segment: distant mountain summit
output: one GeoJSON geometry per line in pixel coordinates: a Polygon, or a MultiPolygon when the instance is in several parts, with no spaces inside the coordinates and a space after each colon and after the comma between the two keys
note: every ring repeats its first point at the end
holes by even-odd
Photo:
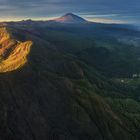
{"type": "Polygon", "coordinates": [[[62,23],[86,23],[87,21],[83,18],[72,13],[68,13],[63,16],[54,20],[54,21],[62,23]]]}

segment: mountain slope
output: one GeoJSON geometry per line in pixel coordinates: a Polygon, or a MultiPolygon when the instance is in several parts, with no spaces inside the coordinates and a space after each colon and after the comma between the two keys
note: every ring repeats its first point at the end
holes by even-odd
{"type": "Polygon", "coordinates": [[[33,43],[32,48],[28,56],[28,63],[19,69],[16,70],[9,73],[0,73],[0,88],[1,92],[0,97],[0,139],[9,140],[43,140],[50,139],[57,140],[61,139],[76,140],[118,140],[122,139],[127,140],[136,140],[140,138],[139,133],[140,128],[139,117],[139,102],[132,98],[128,100],[131,97],[127,94],[127,90],[124,87],[117,84],[108,77],[105,76],[100,70],[96,69],[97,65],[94,65],[95,60],[91,57],[87,57],[90,52],[100,56],[100,58],[107,58],[102,56],[102,49],[97,49],[93,41],[88,37],[85,38],[85,32],[77,34],[73,33],[76,30],[69,31],[64,28],[55,27],[53,30],[47,27],[36,27],[28,28],[24,26],[22,27],[6,27],[14,39],[23,42],[30,39],[33,43]],[[130,107],[132,103],[134,108],[138,109],[134,111],[130,107]],[[83,54],[84,51],[87,55],[83,54]]]}
{"type": "Polygon", "coordinates": [[[7,72],[15,70],[19,68],[24,65],[27,61],[27,56],[30,51],[30,46],[31,48],[32,43],[31,41],[21,42],[18,41],[14,39],[13,40],[10,34],[5,27],[1,28],[0,29],[0,47],[1,45],[0,52],[0,72],[7,72]]]}

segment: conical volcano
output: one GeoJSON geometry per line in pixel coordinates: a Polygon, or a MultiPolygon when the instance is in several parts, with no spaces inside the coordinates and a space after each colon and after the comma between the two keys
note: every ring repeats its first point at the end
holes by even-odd
{"type": "Polygon", "coordinates": [[[55,21],[57,22],[66,23],[86,23],[87,21],[83,18],[72,13],[69,13],[65,14],[65,15],[61,17],[56,19],[55,21]]]}

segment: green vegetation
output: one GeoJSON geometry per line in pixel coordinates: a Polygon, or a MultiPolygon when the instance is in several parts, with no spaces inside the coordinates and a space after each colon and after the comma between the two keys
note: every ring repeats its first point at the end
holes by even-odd
{"type": "MultiPolygon", "coordinates": [[[[28,58],[28,63],[16,71],[3,74],[0,74],[0,88],[1,92],[0,97],[0,128],[4,133],[0,133],[0,139],[9,140],[9,136],[11,140],[30,140],[34,139],[39,140],[45,140],[50,138],[52,136],[55,140],[57,135],[66,136],[71,140],[138,140],[140,139],[140,96],[139,92],[140,80],[135,74],[140,74],[140,63],[139,59],[140,55],[140,48],[119,41],[118,36],[127,38],[127,34],[131,35],[132,31],[120,28],[115,29],[115,27],[110,28],[104,25],[67,25],[46,25],[45,27],[33,26],[22,27],[13,25],[8,27],[10,32],[14,38],[21,41],[30,40],[34,43],[28,58]],[[53,131],[53,137],[50,131],[53,131]]],[[[140,33],[133,31],[132,39],[140,35],[140,33]]]]}

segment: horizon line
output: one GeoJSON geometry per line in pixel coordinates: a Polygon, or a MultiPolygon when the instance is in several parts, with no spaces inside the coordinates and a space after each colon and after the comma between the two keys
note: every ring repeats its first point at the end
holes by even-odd
{"type": "MultiPolygon", "coordinates": [[[[9,17],[5,18],[4,16],[3,20],[1,17],[0,22],[0,23],[9,22],[17,22],[30,20],[33,21],[47,21],[54,20],[62,16],[52,16],[50,17],[9,17]]],[[[100,18],[96,17],[95,19],[93,16],[93,18],[82,16],[81,17],[90,22],[101,23],[116,24],[114,23],[119,24],[129,24],[128,22],[121,20],[116,20],[109,18],[111,19],[105,18],[100,18]]]]}

